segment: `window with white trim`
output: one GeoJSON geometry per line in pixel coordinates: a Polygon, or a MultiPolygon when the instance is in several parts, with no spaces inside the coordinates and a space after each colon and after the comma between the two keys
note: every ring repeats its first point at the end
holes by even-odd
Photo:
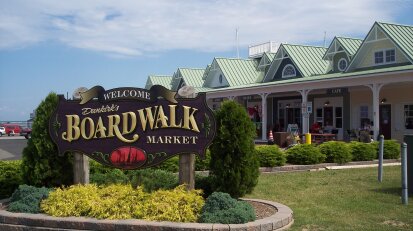
{"type": "Polygon", "coordinates": [[[395,53],[395,49],[389,49],[385,50],[377,51],[374,53],[374,63],[377,65],[383,64],[394,63],[396,60],[395,53]]]}
{"type": "Polygon", "coordinates": [[[360,106],[360,128],[362,128],[366,126],[368,124],[370,124],[370,122],[368,106],[360,106]]]}
{"type": "Polygon", "coordinates": [[[386,50],[385,53],[386,63],[396,62],[395,61],[395,50],[393,49],[389,50],[386,50]]]}
{"type": "Polygon", "coordinates": [[[345,58],[341,58],[338,63],[338,70],[340,71],[344,71],[346,69],[347,65],[347,60],[345,58]]]}
{"type": "Polygon", "coordinates": [[[219,82],[221,85],[223,81],[223,77],[221,73],[219,76],[219,82]]]}
{"type": "Polygon", "coordinates": [[[296,71],[294,66],[290,64],[287,64],[283,69],[282,74],[282,78],[293,77],[297,76],[296,75],[296,71]]]}
{"type": "Polygon", "coordinates": [[[404,114],[405,128],[408,129],[413,129],[413,104],[409,104],[411,105],[404,105],[404,114]]]}

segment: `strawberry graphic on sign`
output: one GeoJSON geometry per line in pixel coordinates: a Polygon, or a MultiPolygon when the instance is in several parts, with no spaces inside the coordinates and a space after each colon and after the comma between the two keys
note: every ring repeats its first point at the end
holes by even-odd
{"type": "Polygon", "coordinates": [[[131,146],[126,146],[115,149],[110,155],[110,160],[113,165],[127,169],[130,168],[135,168],[141,166],[145,163],[146,159],[146,155],[144,151],[138,148],[131,146]]]}

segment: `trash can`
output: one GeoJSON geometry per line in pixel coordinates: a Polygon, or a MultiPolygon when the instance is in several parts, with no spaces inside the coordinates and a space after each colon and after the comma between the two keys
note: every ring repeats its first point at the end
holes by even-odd
{"type": "Polygon", "coordinates": [[[407,168],[408,186],[408,193],[410,196],[413,195],[413,134],[406,134],[408,135],[404,135],[404,141],[407,145],[407,168]]]}

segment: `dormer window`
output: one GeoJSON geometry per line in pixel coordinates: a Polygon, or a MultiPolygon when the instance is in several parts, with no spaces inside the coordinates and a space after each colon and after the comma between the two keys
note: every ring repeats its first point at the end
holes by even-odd
{"type": "Polygon", "coordinates": [[[390,49],[386,50],[376,51],[374,54],[374,61],[376,65],[386,64],[390,63],[394,63],[396,61],[395,58],[395,49],[390,49]]]}
{"type": "Polygon", "coordinates": [[[283,69],[282,74],[282,78],[293,77],[297,76],[296,75],[296,71],[294,66],[290,64],[286,65],[283,69]]]}
{"type": "Polygon", "coordinates": [[[223,77],[220,73],[219,78],[219,82],[221,85],[223,81],[223,77]]]}
{"type": "Polygon", "coordinates": [[[338,63],[338,70],[340,71],[344,71],[347,67],[347,60],[345,58],[341,58],[338,63]]]}
{"type": "Polygon", "coordinates": [[[385,51],[386,59],[386,63],[396,62],[395,61],[395,50],[393,49],[389,50],[387,50],[385,51]]]}

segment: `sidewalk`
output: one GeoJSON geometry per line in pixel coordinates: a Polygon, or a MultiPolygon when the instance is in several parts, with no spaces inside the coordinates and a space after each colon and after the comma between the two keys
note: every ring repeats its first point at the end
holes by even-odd
{"type": "MultiPolygon", "coordinates": [[[[290,172],[311,171],[334,170],[354,168],[378,167],[378,160],[374,160],[372,161],[361,161],[351,162],[344,164],[330,163],[326,163],[311,165],[288,165],[277,167],[260,167],[260,173],[281,173],[290,172]]],[[[383,161],[383,166],[396,166],[401,164],[399,159],[387,159],[383,161]]]]}

